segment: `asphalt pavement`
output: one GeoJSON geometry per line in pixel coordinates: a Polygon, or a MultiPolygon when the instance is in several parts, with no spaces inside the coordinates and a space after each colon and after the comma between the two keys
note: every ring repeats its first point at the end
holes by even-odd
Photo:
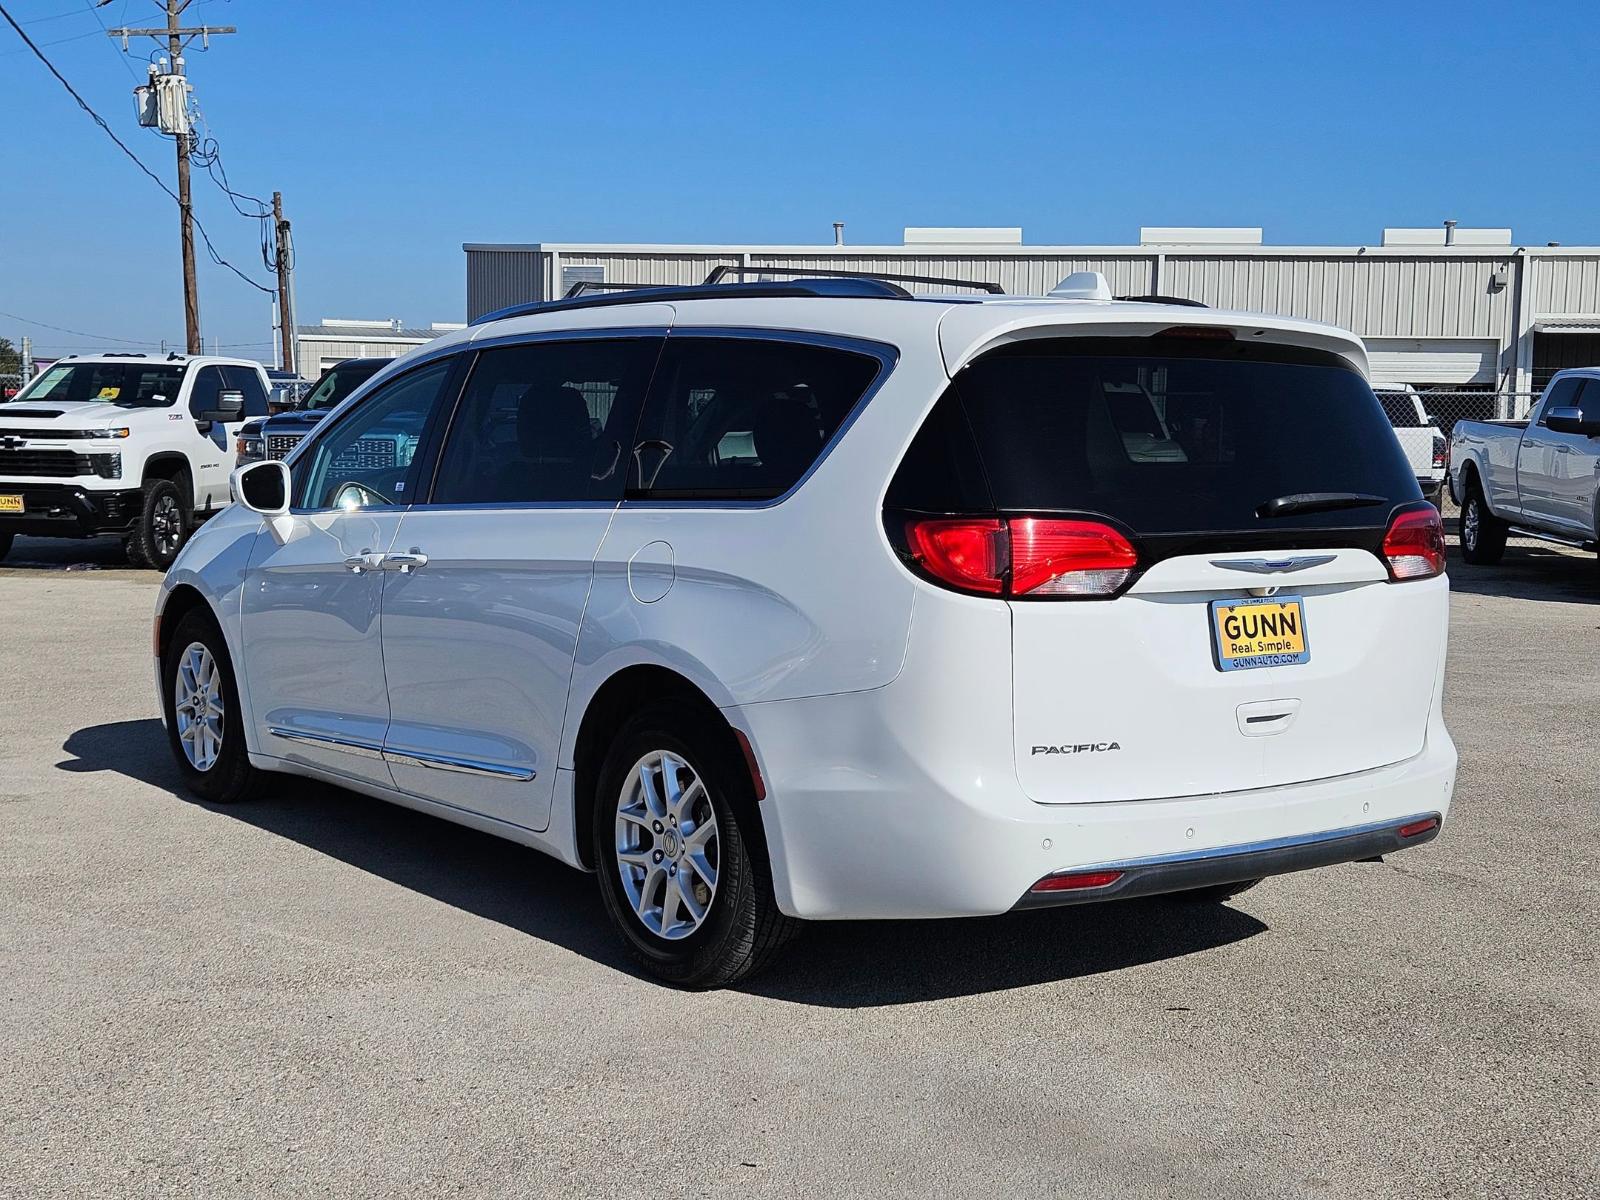
{"type": "Polygon", "coordinates": [[[593,880],[526,849],[334,788],[288,780],[249,806],[208,807],[182,793],[156,714],[148,638],[156,575],[125,568],[116,543],[20,542],[0,571],[0,1196],[617,1196],[1592,1197],[1600,1194],[1600,738],[1600,573],[1591,557],[1516,548],[1501,569],[1455,565],[1447,716],[1463,757],[1453,816],[1438,842],[1387,859],[1272,879],[1225,906],[1143,901],[962,922],[815,925],[771,971],[727,992],[684,995],[637,975],[607,929],[593,880]]]}

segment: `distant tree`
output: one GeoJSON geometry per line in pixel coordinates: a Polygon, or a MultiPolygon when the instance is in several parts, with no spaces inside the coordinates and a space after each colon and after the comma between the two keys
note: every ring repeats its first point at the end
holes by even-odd
{"type": "Polygon", "coordinates": [[[9,338],[0,337],[0,375],[15,375],[21,372],[21,356],[9,338]]]}

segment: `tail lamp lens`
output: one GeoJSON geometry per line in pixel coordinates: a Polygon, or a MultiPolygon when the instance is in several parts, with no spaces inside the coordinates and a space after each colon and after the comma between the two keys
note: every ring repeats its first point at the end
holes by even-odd
{"type": "Polygon", "coordinates": [[[1443,467],[1447,465],[1448,442],[1442,437],[1433,437],[1432,442],[1432,467],[1443,467]]]}
{"type": "Polygon", "coordinates": [[[1431,507],[1424,510],[1415,510],[1399,513],[1391,521],[1383,543],[1383,555],[1392,581],[1404,581],[1434,577],[1443,573],[1446,565],[1445,536],[1441,518],[1437,510],[1431,507]]]}
{"type": "Polygon", "coordinates": [[[1137,552],[1118,530],[1099,522],[1035,517],[914,519],[905,526],[908,548],[925,571],[954,589],[988,595],[1016,597],[1103,597],[1116,594],[1128,581],[1137,565],[1137,552]]]}

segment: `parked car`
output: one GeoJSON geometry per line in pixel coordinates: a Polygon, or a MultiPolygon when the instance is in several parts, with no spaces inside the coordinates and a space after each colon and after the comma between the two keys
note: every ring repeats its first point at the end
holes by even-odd
{"type": "Polygon", "coordinates": [[[267,374],[269,382],[268,416],[297,407],[306,390],[311,386],[310,382],[300,377],[296,372],[268,369],[267,374]]]}
{"type": "Polygon", "coordinates": [[[1426,412],[1423,400],[1411,385],[1378,389],[1378,398],[1413,471],[1423,496],[1435,505],[1439,503],[1446,470],[1447,440],[1432,415],[1426,412]]]}
{"type": "Polygon", "coordinates": [[[1340,329],[1288,318],[1113,301],[1103,280],[1070,278],[1054,297],[915,297],[879,278],[644,289],[510,309],[409,353],[308,434],[288,457],[236,471],[238,504],[200,531],[165,580],[155,613],[160,705],[182,779],[208,801],[242,801],[275,771],[323,779],[535,847],[597,874],[608,917],[645,968],[684,986],[722,985],[760,966],[805,919],[950,917],[1162,893],[1218,901],[1270,875],[1399,851],[1436,837],[1449,810],[1457,757],[1441,715],[1448,599],[1443,536],[1367,382],[1361,341],[1340,329]],[[1115,413],[1136,396],[1161,418],[1133,435],[1115,413]]]}
{"type": "Polygon", "coordinates": [[[193,525],[229,503],[228,478],[233,435],[243,418],[265,414],[268,387],[261,364],[227,357],[116,353],[62,358],[42,372],[13,400],[0,405],[0,559],[8,552],[16,535],[77,538],[108,534],[122,536],[131,560],[158,568],[170,565],[193,525]]]}
{"type": "Polygon", "coordinates": [[[1526,421],[1457,421],[1450,445],[1451,492],[1461,505],[1459,533],[1463,559],[1472,564],[1494,564],[1503,556],[1508,536],[1514,533],[1592,551],[1600,544],[1600,367],[1563,370],[1554,376],[1526,421]]]}
{"type": "Polygon", "coordinates": [[[316,424],[382,368],[394,360],[378,358],[347,359],[326,370],[289,409],[269,415],[265,420],[250,422],[240,429],[235,445],[235,466],[268,458],[284,458],[316,424]]]}

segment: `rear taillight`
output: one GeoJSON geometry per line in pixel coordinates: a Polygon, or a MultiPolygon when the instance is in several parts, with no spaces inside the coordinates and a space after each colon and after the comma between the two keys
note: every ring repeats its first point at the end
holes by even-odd
{"type": "Polygon", "coordinates": [[[1432,466],[1437,468],[1446,466],[1447,462],[1448,442],[1444,437],[1433,437],[1432,442],[1432,466]]]}
{"type": "Polygon", "coordinates": [[[1137,553],[1125,535],[1102,522],[1038,517],[912,519],[906,523],[906,547],[919,566],[935,579],[957,590],[995,596],[1049,598],[1104,598],[1120,592],[1137,568],[1137,553]]]}
{"type": "Polygon", "coordinates": [[[1383,555],[1392,581],[1404,581],[1434,577],[1444,572],[1446,563],[1445,537],[1440,513],[1431,506],[1425,510],[1413,510],[1399,513],[1392,519],[1383,541],[1383,555]]]}
{"type": "Polygon", "coordinates": [[[1396,831],[1400,838],[1412,838],[1439,829],[1439,819],[1435,817],[1425,818],[1400,826],[1396,831]]]}

